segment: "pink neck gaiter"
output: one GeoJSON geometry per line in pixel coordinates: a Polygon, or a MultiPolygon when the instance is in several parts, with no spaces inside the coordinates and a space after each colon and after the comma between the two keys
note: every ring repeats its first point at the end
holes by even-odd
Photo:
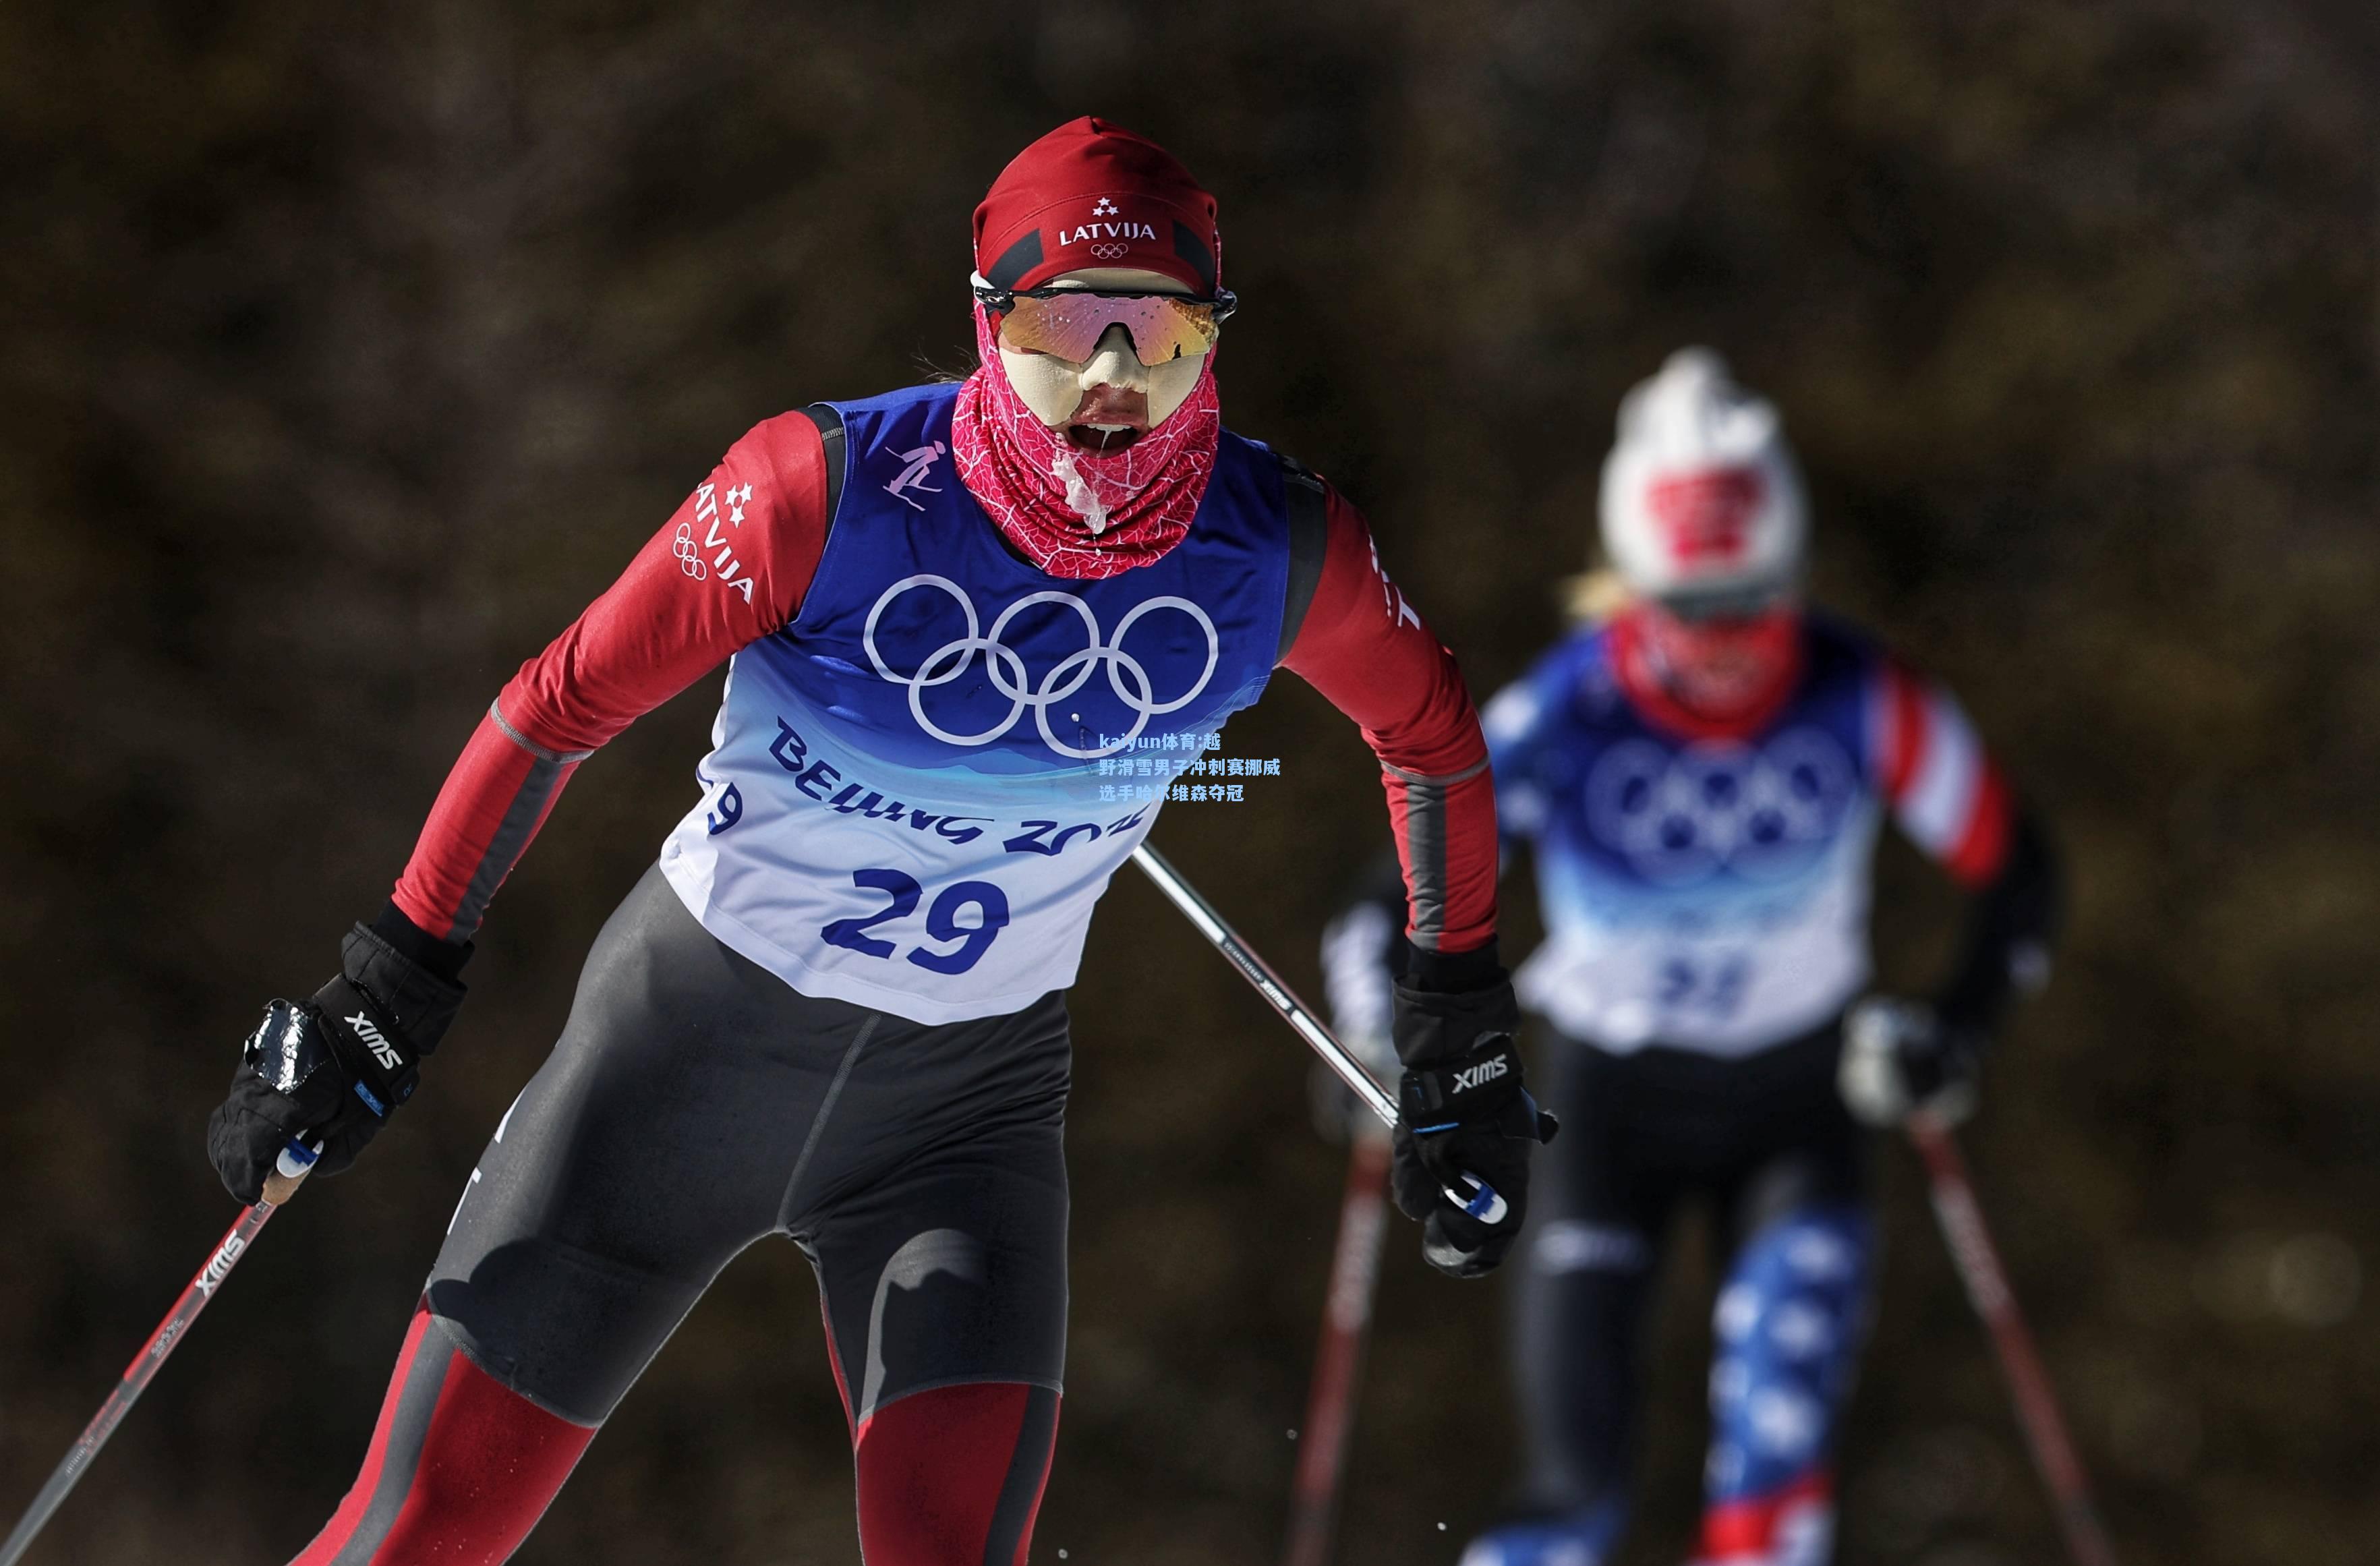
{"type": "Polygon", "coordinates": [[[1211,356],[1189,397],[1173,413],[1123,451],[1107,455],[1080,451],[1037,417],[1010,384],[1002,368],[994,331],[979,305],[975,315],[980,365],[960,387],[953,414],[953,446],[962,480],[1014,546],[1048,576],[1077,579],[1103,578],[1160,558],[1185,536],[1213,469],[1221,428],[1211,356]]]}

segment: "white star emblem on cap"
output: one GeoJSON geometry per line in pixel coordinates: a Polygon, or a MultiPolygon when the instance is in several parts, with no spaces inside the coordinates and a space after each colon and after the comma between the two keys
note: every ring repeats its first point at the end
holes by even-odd
{"type": "Polygon", "coordinates": [[[1096,217],[1115,214],[1120,211],[1111,200],[1101,196],[1095,205],[1092,216],[1096,217]]]}

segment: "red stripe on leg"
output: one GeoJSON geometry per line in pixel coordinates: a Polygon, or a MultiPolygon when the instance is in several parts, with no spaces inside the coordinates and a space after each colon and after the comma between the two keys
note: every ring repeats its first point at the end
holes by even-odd
{"type": "Polygon", "coordinates": [[[412,1487],[374,1566],[410,1566],[415,1561],[457,1566],[494,1566],[507,1558],[534,1527],[589,1444],[596,1431],[546,1412],[501,1384],[458,1351],[453,1357],[427,1432],[412,1487]]]}
{"type": "MultiPolygon", "coordinates": [[[[985,1566],[987,1548],[1025,1427],[1031,1388],[1017,1383],[978,1383],[931,1389],[879,1407],[860,1430],[856,1455],[861,1549],[868,1566],[985,1566]]],[[[1021,1562],[1030,1536],[1029,1514],[1013,1557],[1021,1562]]],[[[1047,1466],[1047,1453],[1033,1457],[1042,1469],[1036,1480],[1035,1505],[1047,1466]]]]}
{"type": "Polygon", "coordinates": [[[1831,1471],[1821,1470],[1806,1474],[1770,1494],[1713,1504],[1705,1512],[1696,1566],[1718,1566],[1730,1562],[1767,1562],[1776,1558],[1789,1530],[1805,1529],[1831,1511],[1833,1482],[1831,1471]]]}
{"type": "Polygon", "coordinates": [[[361,1469],[357,1479],[321,1534],[291,1562],[291,1566],[325,1566],[349,1540],[373,1500],[384,1465],[389,1439],[406,1382],[431,1318],[427,1311],[415,1312],[400,1354],[361,1469]]]}
{"type": "Polygon", "coordinates": [[[534,1526],[595,1433],[548,1413],[495,1381],[445,1339],[428,1310],[416,1311],[360,1474],[331,1522],[291,1566],[326,1566],[360,1548],[372,1566],[476,1566],[504,1561],[534,1526]],[[426,1414],[418,1387],[408,1407],[407,1391],[419,1366],[423,1374],[440,1377],[426,1414]],[[402,1484],[409,1467],[411,1475],[400,1497],[380,1495],[384,1481],[402,1484]],[[436,1356],[446,1355],[443,1375],[436,1356]]]}
{"type": "Polygon", "coordinates": [[[854,1412],[847,1380],[844,1374],[832,1315],[824,1290],[820,1290],[820,1305],[828,1358],[834,1383],[846,1415],[846,1426],[852,1430],[855,1444],[862,1434],[854,1426],[854,1412]]]}

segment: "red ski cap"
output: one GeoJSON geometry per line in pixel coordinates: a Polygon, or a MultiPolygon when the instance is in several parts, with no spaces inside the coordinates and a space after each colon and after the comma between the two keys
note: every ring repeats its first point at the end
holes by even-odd
{"type": "Polygon", "coordinates": [[[1002,290],[1034,288],[1066,272],[1095,267],[1137,267],[1176,279],[1203,297],[1211,297],[1220,282],[1220,246],[1215,200],[1174,157],[1152,141],[1094,116],[1071,121],[1031,143],[1004,168],[973,214],[976,271],[1002,290]]]}

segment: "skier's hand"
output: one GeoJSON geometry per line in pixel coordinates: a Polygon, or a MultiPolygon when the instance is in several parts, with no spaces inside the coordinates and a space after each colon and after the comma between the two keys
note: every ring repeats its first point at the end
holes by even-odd
{"type": "Polygon", "coordinates": [[[1912,1112],[1922,1111],[1949,1124],[1965,1119],[1974,1107],[1983,1038],[1976,1031],[1946,1026],[1932,1007],[1921,1002],[1879,996],[1861,1000],[1845,1017],[1843,1048],[1839,1069],[1839,1089],[1855,1117],[1878,1128],[1900,1125],[1912,1112]]]}
{"type": "Polygon", "coordinates": [[[282,1148],[293,1140],[322,1144],[314,1172],[329,1176],[343,1171],[418,1085],[420,1061],[434,1050],[462,1002],[466,988],[408,958],[374,929],[358,924],[343,944],[343,972],[306,1002],[273,1001],[245,1047],[226,1098],[209,1119],[208,1153],[228,1190],[244,1204],[256,1202],[282,1148]]]}
{"type": "Polygon", "coordinates": [[[1497,966],[1491,983],[1451,994],[1400,981],[1395,989],[1396,1045],[1406,1065],[1401,1083],[1399,1122],[1395,1129],[1392,1188],[1401,1211],[1424,1223],[1424,1259],[1451,1276],[1469,1278],[1490,1272],[1512,1247],[1525,1214],[1530,1152],[1556,1132],[1554,1118],[1540,1111],[1524,1086],[1522,1063],[1512,1038],[1519,1015],[1509,982],[1497,966]],[[1472,1181],[1484,1182],[1500,1200],[1485,1211],[1468,1211],[1448,1194],[1468,1196],[1472,1181]]]}

